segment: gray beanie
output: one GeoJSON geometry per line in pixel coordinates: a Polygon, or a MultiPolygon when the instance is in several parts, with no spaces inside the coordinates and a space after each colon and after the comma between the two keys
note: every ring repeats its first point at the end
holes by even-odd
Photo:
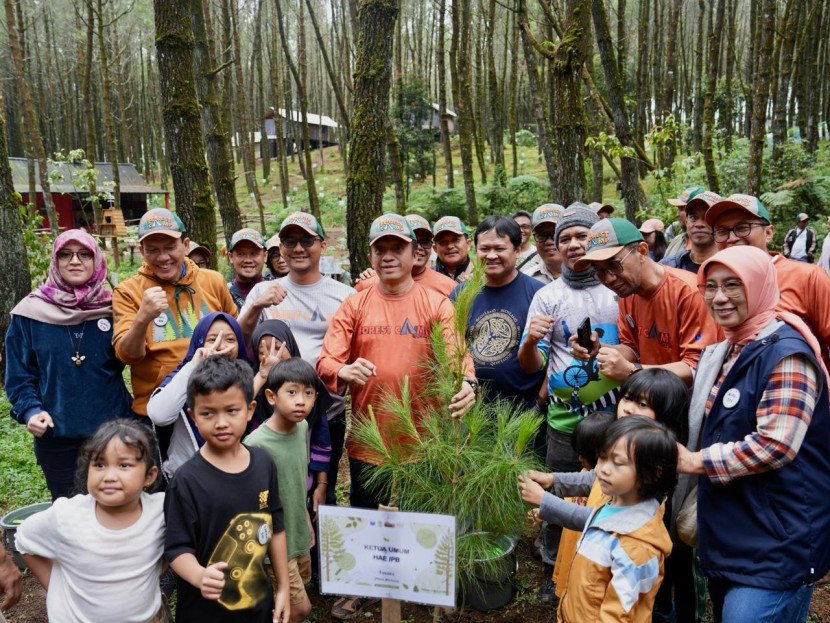
{"type": "Polygon", "coordinates": [[[555,232],[555,242],[558,248],[560,233],[568,228],[579,225],[584,226],[590,229],[592,225],[600,220],[597,214],[588,206],[581,202],[574,202],[562,211],[557,222],[557,226],[555,232]]]}

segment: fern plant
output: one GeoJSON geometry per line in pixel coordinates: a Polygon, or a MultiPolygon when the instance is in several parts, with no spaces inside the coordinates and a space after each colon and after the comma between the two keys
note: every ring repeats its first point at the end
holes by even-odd
{"type": "Polygon", "coordinates": [[[349,435],[371,453],[374,465],[366,471],[365,485],[374,491],[391,490],[392,499],[401,510],[455,515],[458,532],[456,547],[459,581],[469,586],[499,574],[499,565],[482,562],[493,557],[499,538],[519,534],[525,517],[524,506],[517,487],[517,475],[540,466],[531,446],[543,417],[533,412],[521,412],[506,402],[484,402],[479,398],[472,409],[462,418],[450,419],[447,406],[461,387],[467,353],[466,328],[472,302],[481,290],[484,278],[482,266],[476,263],[471,276],[455,301],[452,328],[436,324],[431,333],[432,356],[414,373],[422,375],[424,389],[414,396],[407,376],[398,395],[387,394],[379,407],[392,416],[383,435],[371,408],[366,417],[355,419],[349,435]],[[394,439],[396,443],[386,443],[384,439],[394,439]]]}

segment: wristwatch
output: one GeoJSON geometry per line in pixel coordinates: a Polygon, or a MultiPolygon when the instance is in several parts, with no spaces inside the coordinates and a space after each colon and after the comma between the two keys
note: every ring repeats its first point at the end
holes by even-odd
{"type": "Polygon", "coordinates": [[[642,364],[634,362],[633,365],[634,367],[629,374],[629,377],[638,372],[643,370],[643,368],[642,364]]]}
{"type": "Polygon", "coordinates": [[[475,395],[478,396],[480,390],[480,386],[478,382],[475,378],[471,377],[464,377],[463,381],[467,382],[471,386],[473,390],[475,395]]]}

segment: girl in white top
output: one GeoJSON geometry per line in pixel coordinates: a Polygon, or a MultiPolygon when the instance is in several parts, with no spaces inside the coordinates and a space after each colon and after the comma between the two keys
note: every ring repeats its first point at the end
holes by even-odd
{"type": "Polygon", "coordinates": [[[164,493],[150,494],[143,491],[154,484],[158,474],[156,441],[152,431],[137,421],[118,419],[103,423],[81,451],[75,485],[84,493],[70,498],[58,498],[50,508],[25,520],[16,532],[16,545],[28,566],[47,591],[47,615],[52,623],[116,621],[127,623],[145,623],[154,619],[162,605],[159,585],[165,530],[163,511],[164,493]]]}

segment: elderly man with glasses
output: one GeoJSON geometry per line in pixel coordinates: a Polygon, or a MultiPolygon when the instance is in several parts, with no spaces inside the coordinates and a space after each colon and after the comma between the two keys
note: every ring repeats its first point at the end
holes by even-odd
{"type": "MultiPolygon", "coordinates": [[[[830,276],[816,265],[788,259],[775,252],[768,252],[776,270],[781,299],[775,309],[793,313],[801,317],[821,344],[825,364],[830,365],[828,350],[830,346],[830,276]]],[[[719,250],[732,246],[744,245],[756,247],[766,252],[774,234],[774,227],[771,223],[768,211],[755,196],[735,194],[712,205],[706,212],[706,221],[713,229],[715,242],[719,250]]]]}
{"type": "Polygon", "coordinates": [[[706,345],[719,341],[720,333],[697,290],[695,277],[690,272],[660,265],[648,257],[648,246],[635,226],[625,219],[613,218],[600,221],[592,227],[588,236],[587,253],[574,264],[577,271],[592,267],[600,282],[619,297],[619,312],[617,323],[620,345],[606,345],[601,343],[595,331],[592,335],[593,348],[589,352],[572,341],[574,352],[578,359],[596,355],[600,375],[622,382],[645,366],[658,366],[673,372],[690,385],[702,350],[706,345]]]}

